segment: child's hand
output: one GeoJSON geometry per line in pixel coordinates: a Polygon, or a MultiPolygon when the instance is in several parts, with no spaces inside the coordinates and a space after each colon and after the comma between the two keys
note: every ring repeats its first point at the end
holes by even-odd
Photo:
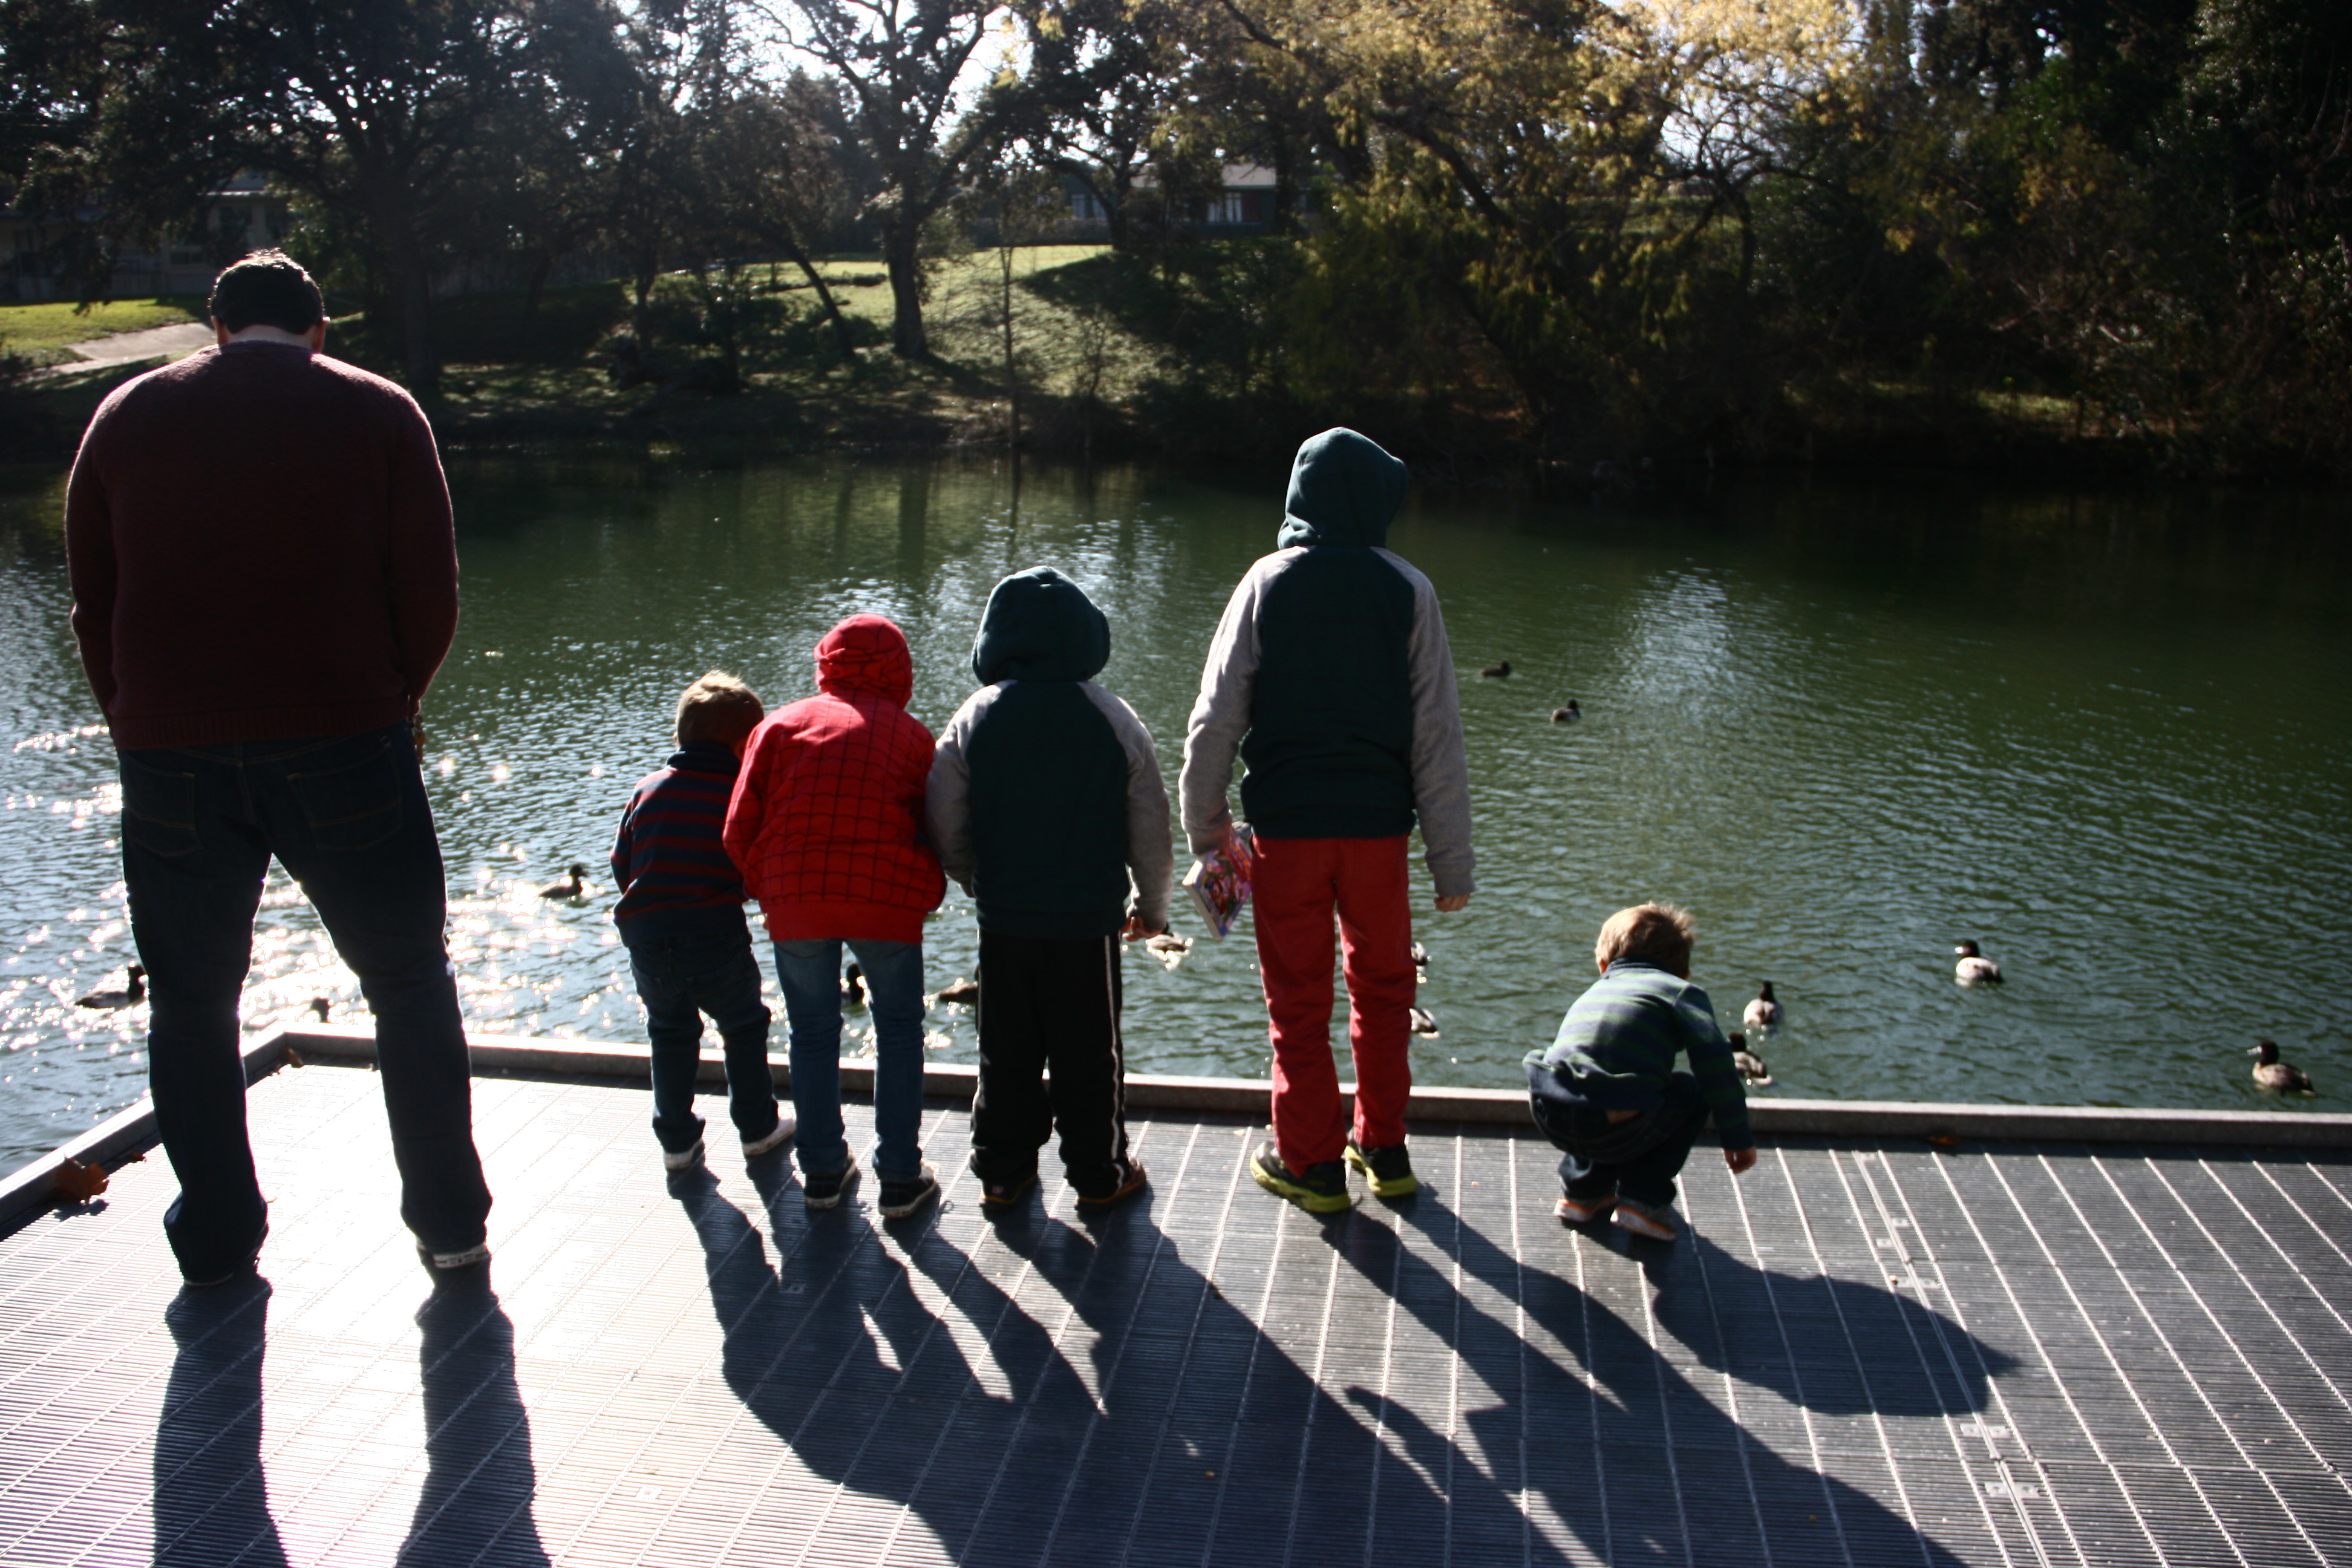
{"type": "Polygon", "coordinates": [[[1436,897],[1434,906],[1439,912],[1456,912],[1466,907],[1470,898],[1468,894],[1436,897]]]}
{"type": "Polygon", "coordinates": [[[1724,1151],[1724,1155],[1727,1165],[1735,1177],[1753,1168],[1758,1163],[1759,1152],[1757,1147],[1752,1144],[1743,1149],[1724,1151]]]}

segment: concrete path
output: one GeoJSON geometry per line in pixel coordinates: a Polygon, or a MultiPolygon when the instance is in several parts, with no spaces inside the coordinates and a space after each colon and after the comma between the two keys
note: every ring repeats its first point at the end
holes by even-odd
{"type": "MultiPolygon", "coordinates": [[[[1244,1165],[1259,1130],[1238,1117],[1139,1111],[1132,1128],[1153,1188],[1109,1215],[1081,1215],[1057,1180],[1007,1215],[986,1213],[963,1167],[968,1116],[935,1102],[923,1132],[947,1199],[902,1222],[877,1218],[870,1179],[832,1213],[809,1214],[786,1158],[743,1163],[714,1099],[709,1169],[665,1181],[642,1088],[480,1078],[476,1120],[496,1199],[488,1275],[432,1287],[404,1242],[375,1073],[314,1064],[257,1083],[250,1120],[273,1226],[257,1280],[183,1291],[159,1227],[175,1184],[159,1155],[121,1171],[103,1200],[30,1216],[0,1244],[0,1563],[94,1564],[2312,1564],[2352,1563],[2352,1173],[2341,1152],[1773,1137],[1759,1169],[1738,1183],[1703,1152],[1686,1183],[1690,1234],[1666,1247],[1559,1223],[1549,1148],[1501,1129],[1423,1127],[1413,1145],[1425,1192],[1318,1220],[1260,1193],[1244,1165]]],[[[850,1107],[852,1143],[867,1145],[869,1113],[850,1107]]]]}
{"type": "Polygon", "coordinates": [[[81,360],[50,367],[36,374],[51,376],[78,373],[157,358],[176,359],[214,344],[216,336],[209,323],[190,321],[136,331],[114,334],[67,345],[70,351],[82,356],[81,360]]]}

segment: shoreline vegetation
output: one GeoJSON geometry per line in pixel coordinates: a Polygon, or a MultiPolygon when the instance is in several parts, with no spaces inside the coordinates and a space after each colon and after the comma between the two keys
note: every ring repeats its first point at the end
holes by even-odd
{"type": "MultiPolygon", "coordinates": [[[[641,315],[621,279],[522,293],[474,294],[440,300],[435,319],[444,357],[439,385],[420,397],[445,447],[458,449],[585,442],[775,450],[998,449],[1055,460],[1170,460],[1280,456],[1335,417],[1282,395],[1250,327],[1255,301],[1234,296],[1234,275],[1258,273],[1276,241],[1200,244],[1164,267],[1143,267],[1103,246],[1045,245],[971,251],[940,262],[929,303],[930,354],[911,360],[889,352],[890,280],[877,257],[852,255],[816,261],[856,342],[846,353],[797,271],[764,264],[660,279],[641,315]]],[[[1604,493],[1702,488],[1736,468],[1939,468],[2051,479],[2126,481],[2185,476],[2178,444],[2162,432],[2068,400],[1946,376],[1850,376],[1790,382],[1731,437],[1634,453],[1549,457],[1506,401],[1468,395],[1348,411],[1436,481],[1604,493]]],[[[0,459],[68,460],[87,420],[107,393],[163,360],[74,369],[66,343],[204,318],[201,300],[177,297],[97,305],[0,305],[0,459]]],[[[327,352],[399,380],[399,342],[357,311],[334,316],[327,352]]],[[[2193,478],[2269,479],[2279,475],[2201,469],[2193,478]]]]}
{"type": "MultiPolygon", "coordinates": [[[[358,7],[286,0],[49,0],[0,6],[0,270],[19,288],[83,300],[183,288],[256,247],[280,244],[327,288],[358,363],[397,374],[457,445],[587,437],[809,447],[968,446],[1181,461],[1277,452],[1335,423],[1373,432],[1426,478],[1612,492],[1706,482],[1727,467],[1825,465],[2275,484],[2352,479],[2352,5],[2300,0],[477,0],[358,7]]],[[[79,406],[46,382],[5,416],[53,451],[79,406]]]]}

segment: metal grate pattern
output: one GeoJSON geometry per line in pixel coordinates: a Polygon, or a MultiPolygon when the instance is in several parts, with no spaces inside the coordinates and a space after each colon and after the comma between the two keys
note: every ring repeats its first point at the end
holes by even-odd
{"type": "Polygon", "coordinates": [[[252,1092],[254,1135],[274,1209],[261,1281],[182,1293],[159,1230],[173,1185],[160,1160],[124,1170],[105,1199],[0,1237],[0,1564],[1253,1564],[1720,1563],[1811,1564],[2352,1564],[2352,1163],[2166,1148],[1783,1144],[1738,1184],[1703,1152],[1687,1184],[1688,1236],[1669,1247],[1559,1226],[1550,1151],[1534,1139],[1474,1131],[1416,1140],[1423,1195],[1318,1220],[1259,1193],[1243,1166],[1255,1131],[1215,1120],[1139,1123],[1150,1196],[1089,1223],[1057,1185],[1010,1218],[985,1215],[961,1166],[964,1114],[935,1109],[925,1131],[948,1201],[905,1222],[878,1222],[867,1184],[843,1211],[811,1216],[784,1165],[718,1151],[709,1172],[665,1182],[639,1091],[597,1084],[478,1080],[478,1125],[498,1200],[491,1282],[432,1290],[400,1230],[373,1073],[282,1071],[252,1092]]]}

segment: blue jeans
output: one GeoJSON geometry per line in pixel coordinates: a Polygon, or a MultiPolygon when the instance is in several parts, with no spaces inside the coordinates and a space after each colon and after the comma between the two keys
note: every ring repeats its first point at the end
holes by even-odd
{"type": "Polygon", "coordinates": [[[746,1142],[764,1137],[777,1126],[778,1108],[767,1053],[771,1013],[761,999],[761,980],[747,930],[736,934],[646,938],[629,942],[628,954],[638,994],[646,1012],[655,1111],[652,1130],[664,1149],[674,1153],[691,1149],[701,1138],[705,1124],[693,1110],[705,1012],[717,1024],[723,1043],[731,1120],[746,1142]]]}
{"type": "MultiPolygon", "coordinates": [[[[777,941],[774,948],[789,1026],[789,1060],[798,1129],[794,1137],[803,1175],[831,1175],[851,1164],[840,1107],[839,1066],[841,1022],[842,939],[777,941]]],[[[876,1173],[884,1180],[913,1178],[922,1166],[919,1142],[923,1075],[922,944],[852,939],[845,942],[866,977],[877,1034],[877,1057],[875,1075],[876,1173]]]]}
{"type": "Polygon", "coordinates": [[[1676,1197],[1675,1177],[1684,1166],[1711,1109],[1694,1075],[1677,1070],[1667,1077],[1659,1106],[1613,1124],[1601,1108],[1567,1109],[1538,1097],[1531,1104],[1539,1131],[1564,1152],[1558,1167],[1564,1193],[1580,1200],[1620,1195],[1664,1208],[1676,1197]]]}
{"type": "Polygon", "coordinates": [[[403,1191],[401,1215],[425,1247],[457,1251],[482,1242],[490,1199],[471,1133],[469,1059],[445,939],[446,888],[440,848],[408,729],[398,725],[358,734],[121,752],[123,856],[133,932],[151,984],[150,1080],[161,1136],[182,1190],[164,1224],[184,1272],[196,1279],[234,1268],[250,1255],[262,1231],[264,1208],[247,1135],[237,1001],[250,964],[251,924],[272,854],[300,883],[376,1016],[378,1062],[403,1191]]]}

